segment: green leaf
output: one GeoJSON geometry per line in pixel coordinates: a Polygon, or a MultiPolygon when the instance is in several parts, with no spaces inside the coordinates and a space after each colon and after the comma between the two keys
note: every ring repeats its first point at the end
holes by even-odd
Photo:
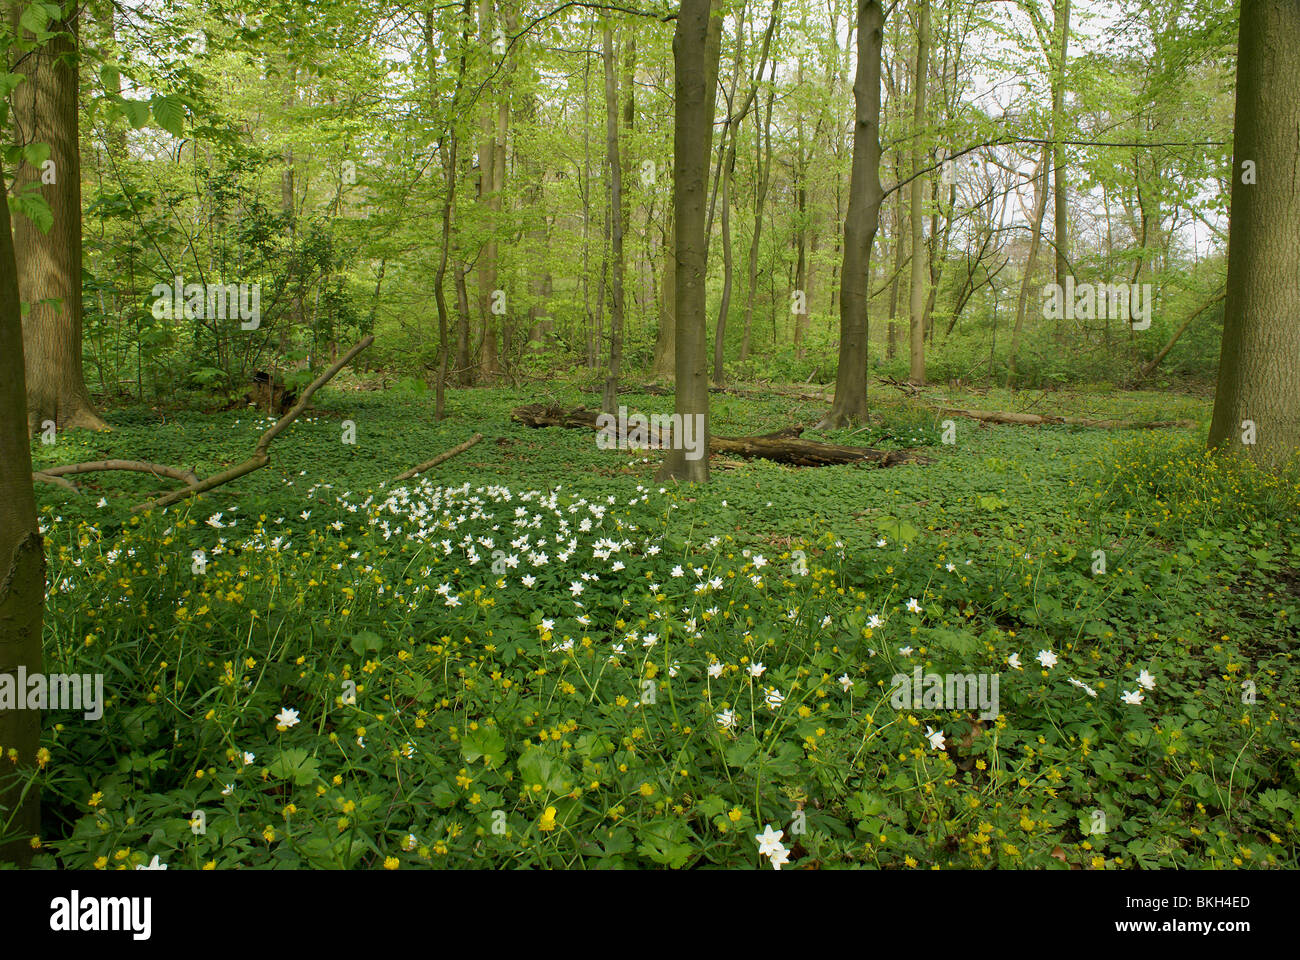
{"type": "Polygon", "coordinates": [[[891,516],[886,516],[876,520],[875,527],[887,538],[904,543],[914,540],[919,534],[919,529],[907,522],[891,516]]]}
{"type": "Polygon", "coordinates": [[[745,733],[739,741],[727,747],[725,751],[725,757],[728,764],[733,767],[744,767],[750,758],[757,752],[759,745],[752,733],[745,733]]]}
{"type": "Polygon", "coordinates": [[[381,652],[385,644],[382,637],[372,631],[366,630],[354,634],[350,644],[351,648],[359,657],[363,657],[370,651],[381,652]]]}
{"type": "Polygon", "coordinates": [[[136,129],[142,128],[148,123],[150,114],[150,103],[140,100],[124,99],[120,105],[120,109],[131,126],[136,129]]]}
{"type": "Polygon", "coordinates": [[[308,756],[306,749],[291,748],[282,751],[268,767],[270,774],[283,779],[292,779],[297,786],[308,786],[318,779],[319,760],[308,756]]]}
{"type": "Polygon", "coordinates": [[[681,821],[672,819],[663,819],[647,824],[637,833],[642,842],[638,846],[638,852],[652,861],[676,869],[683,867],[695,849],[686,842],[689,838],[687,829],[681,821]]]}
{"type": "Polygon", "coordinates": [[[495,728],[481,727],[476,731],[467,731],[462,738],[461,745],[462,753],[467,761],[472,763],[482,758],[488,766],[497,767],[504,760],[505,744],[501,735],[495,728]]]}
{"type": "Polygon", "coordinates": [[[183,137],[185,109],[180,100],[170,95],[160,95],[153,98],[151,102],[153,114],[158,126],[177,137],[183,137]]]}
{"type": "Polygon", "coordinates": [[[49,157],[51,152],[50,147],[47,143],[41,142],[34,142],[23,147],[22,152],[22,156],[25,162],[34,167],[40,167],[49,157]]]}
{"type": "Polygon", "coordinates": [[[36,35],[38,39],[43,37],[51,20],[51,14],[46,4],[40,3],[33,3],[24,9],[19,20],[20,26],[36,35]]]}
{"type": "Polygon", "coordinates": [[[48,203],[40,193],[38,188],[31,189],[9,197],[9,206],[12,213],[23,215],[33,222],[42,233],[48,233],[53,224],[53,213],[48,203]]]}

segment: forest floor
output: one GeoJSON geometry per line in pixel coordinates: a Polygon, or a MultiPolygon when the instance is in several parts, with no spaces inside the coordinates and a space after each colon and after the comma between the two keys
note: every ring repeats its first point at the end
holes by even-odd
{"type": "MultiPolygon", "coordinates": [[[[160,857],[173,866],[667,865],[1101,868],[1296,865],[1300,818],[1300,678],[1294,666],[1300,586],[1299,483],[1203,453],[1209,401],[1169,392],[926,390],[920,399],[873,384],[871,425],[813,438],[924,452],[929,464],[803,468],[715,457],[707,489],[655,482],[660,452],[601,450],[590,430],[530,429],[508,420],[519,403],[597,406],[598,396],[573,387],[449,390],[447,419],[434,423],[431,394],[341,382],[317,394],[314,407],[271,445],[271,465],[169,511],[129,512],[159,482],[133,473],[76,476],[83,494],[38,486],[52,588],[46,614],[46,669],[104,673],[109,705],[101,721],[52,715],[45,780],[47,864],[112,867],[160,857]],[[956,416],[946,444],[941,406],[1109,419],[1192,421],[1193,428],[1115,430],[1070,426],[991,426],[956,416]],[[898,680],[927,674],[995,683],[993,703],[901,702],[898,680]],[[390,478],[477,433],[485,440],[412,482],[390,478]],[[754,838],[769,826],[785,835],[778,857],[754,838]]],[[[70,432],[33,449],[37,467],[120,456],[189,467],[202,477],[244,459],[272,420],[249,409],[214,414],[138,407],[108,411],[111,433],[70,432]]],[[[712,432],[747,436],[816,421],[827,407],[806,387],[712,395],[712,432]]],[[[630,412],[671,413],[671,396],[621,395],[630,412]]]]}

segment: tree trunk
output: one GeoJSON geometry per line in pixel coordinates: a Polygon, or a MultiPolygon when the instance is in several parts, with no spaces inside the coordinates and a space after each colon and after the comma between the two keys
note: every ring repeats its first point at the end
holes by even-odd
{"type": "Polygon", "coordinates": [[[675,376],[676,330],[675,309],[676,261],[675,223],[670,205],[663,247],[664,257],[660,314],[655,349],[652,375],[655,380],[673,380],[675,376]]]}
{"type": "Polygon", "coordinates": [[[890,283],[889,316],[887,335],[887,358],[893,360],[897,353],[898,325],[896,320],[898,307],[900,278],[905,258],[905,249],[903,237],[905,218],[903,191],[898,190],[896,194],[894,225],[892,241],[894,249],[894,273],[890,283]]]}
{"type": "MultiPolygon", "coordinates": [[[[20,667],[32,674],[42,672],[42,623],[45,581],[45,556],[35,508],[29,438],[27,432],[23,339],[19,291],[8,205],[0,202],[0,675],[14,676],[20,667]]],[[[39,788],[34,787],[23,796],[24,777],[34,768],[40,742],[41,712],[29,709],[0,709],[0,748],[17,752],[18,768],[6,760],[0,770],[0,861],[13,860],[26,865],[32,854],[30,839],[39,833],[39,788]]],[[[0,193],[4,193],[4,177],[0,172],[0,193]]]]}
{"type": "Polygon", "coordinates": [[[855,118],[848,209],[844,225],[842,288],[839,300],[840,314],[840,339],[835,396],[830,410],[818,428],[836,428],[867,419],[867,365],[869,278],[872,246],[878,227],[883,192],[879,177],[881,150],[879,132],[881,98],[880,83],[884,15],[881,0],[858,0],[857,44],[858,56],[854,86],[855,118]]]}
{"type": "MultiPolygon", "coordinates": [[[[720,386],[724,384],[724,358],[725,334],[730,305],[734,266],[730,223],[731,189],[734,177],[737,150],[736,145],[740,122],[748,111],[753,96],[747,96],[737,116],[735,111],[735,94],[739,87],[743,64],[746,4],[742,2],[736,11],[736,42],[732,71],[732,87],[726,98],[727,116],[722,135],[723,156],[717,180],[721,195],[721,237],[723,257],[723,277],[717,321],[715,327],[713,353],[713,383],[720,386]]],[[[706,241],[711,237],[711,222],[706,227],[706,241]]]]}
{"type": "MultiPolygon", "coordinates": [[[[21,162],[15,176],[15,192],[21,192],[31,183],[37,184],[54,217],[47,234],[23,215],[13,222],[12,240],[16,256],[19,296],[30,308],[22,323],[26,372],[28,432],[38,432],[45,421],[52,421],[59,427],[107,428],[92,404],[84,379],[82,351],[82,244],[77,51],[77,6],[72,4],[67,20],[49,25],[55,36],[20,57],[12,70],[24,79],[11,93],[13,131],[17,143],[45,142],[50,148],[48,171],[21,162]]],[[[10,6],[13,30],[18,31],[17,19],[26,4],[16,3],[10,6]]]]}
{"type": "Polygon", "coordinates": [[[714,384],[720,386],[724,385],[724,359],[725,333],[730,304],[733,279],[733,259],[730,224],[731,186],[734,177],[735,153],[734,141],[728,149],[721,176],[721,235],[723,258],[723,278],[719,306],[718,318],[715,326],[712,379],[714,384]]]}
{"type": "MultiPolygon", "coordinates": [[[[479,313],[482,330],[481,351],[479,357],[479,373],[482,378],[491,380],[499,373],[496,323],[493,310],[498,286],[498,248],[496,237],[499,221],[501,183],[497,182],[497,175],[504,170],[504,154],[498,163],[498,139],[503,139],[499,126],[499,114],[490,101],[483,108],[480,117],[479,174],[479,200],[486,206],[488,238],[480,254],[478,267],[479,313]]],[[[493,0],[478,0],[480,41],[489,51],[492,46],[493,0]]]]}
{"type": "MultiPolygon", "coordinates": [[[[444,287],[452,241],[452,223],[454,216],[458,158],[458,141],[457,130],[459,97],[467,65],[466,47],[468,38],[470,8],[468,0],[465,5],[466,31],[462,38],[462,47],[446,132],[447,146],[445,154],[440,145],[440,152],[444,157],[445,187],[441,219],[441,250],[434,283],[435,298],[438,316],[439,348],[439,360],[435,396],[435,421],[441,421],[445,414],[445,393],[451,345],[449,338],[449,311],[444,287]]],[[[425,11],[425,41],[431,100],[436,99],[433,92],[437,86],[434,44],[434,12],[430,9],[425,11]]]]}
{"type": "MultiPolygon", "coordinates": [[[[676,347],[676,384],[674,411],[683,418],[699,418],[700,429],[695,433],[707,444],[709,433],[709,404],[706,359],[706,286],[708,246],[705,230],[708,178],[720,41],[720,20],[712,15],[711,0],[682,0],[673,38],[674,70],[674,199],[677,255],[675,293],[676,347]]],[[[669,450],[657,478],[707,482],[709,478],[708,456],[688,460],[685,449],[669,450]]]]}
{"type": "Polygon", "coordinates": [[[1300,238],[1300,180],[1296,179],[1297,139],[1300,122],[1300,5],[1293,0],[1242,0],[1239,28],[1237,82],[1225,314],[1217,389],[1209,439],[1210,448],[1241,449],[1244,437],[1254,441],[1243,448],[1257,463],[1278,468],[1300,448],[1300,238]],[[1248,162],[1255,176],[1242,176],[1248,162]]]}
{"type": "Polygon", "coordinates": [[[603,393],[603,411],[617,414],[618,382],[621,368],[624,313],[624,279],[625,267],[623,247],[624,225],[623,171],[620,158],[618,85],[615,69],[613,35],[612,27],[607,22],[603,30],[602,45],[605,84],[607,151],[611,182],[610,206],[612,254],[611,265],[612,279],[611,336],[608,372],[603,393]]]}
{"type": "MultiPolygon", "coordinates": [[[[805,152],[803,112],[800,108],[796,115],[796,157],[793,176],[796,205],[795,237],[796,261],[794,284],[795,296],[803,299],[802,310],[795,304],[794,317],[793,342],[797,358],[803,358],[803,339],[806,333],[808,320],[807,269],[807,158],[805,152]]],[[[803,68],[803,57],[802,52],[797,59],[796,84],[800,88],[804,85],[803,68]]],[[[806,16],[801,23],[801,33],[806,30],[806,16]]]]}
{"type": "Polygon", "coordinates": [[[1029,293],[1041,238],[1041,231],[1048,189],[1046,179],[1049,160],[1049,146],[1045,144],[1042,149],[1042,155],[1036,177],[1035,203],[1032,218],[1030,244],[1028,250],[1017,304],[1016,317],[1010,341],[1006,386],[1012,386],[1016,376],[1016,360],[1020,336],[1027,309],[1029,293]]]}
{"type": "Polygon", "coordinates": [[[471,324],[467,277],[468,269],[464,264],[458,262],[453,267],[453,277],[457,298],[457,380],[460,386],[469,386],[473,381],[473,372],[470,360],[471,348],[471,324]]]}
{"type": "MultiPolygon", "coordinates": [[[[754,210],[754,221],[748,263],[748,283],[740,357],[742,363],[748,360],[750,352],[754,303],[757,291],[758,261],[765,202],[770,180],[772,150],[771,137],[771,124],[775,90],[776,63],[772,62],[769,78],[769,91],[765,110],[760,120],[760,112],[755,110],[756,132],[756,178],[754,210]]],[[[779,8],[779,0],[773,6],[773,22],[776,23],[776,12],[779,8]]]]}
{"type": "Polygon", "coordinates": [[[1070,14],[1070,0],[1057,0],[1055,12],[1055,30],[1057,46],[1057,61],[1053,66],[1052,98],[1053,126],[1054,224],[1055,264],[1056,283],[1063,291],[1069,270],[1068,257],[1068,207],[1064,136],[1065,121],[1064,112],[1064,95],[1070,14]]]}
{"type": "Polygon", "coordinates": [[[920,0],[914,81],[912,172],[910,213],[912,246],[911,253],[909,381],[916,385],[925,385],[924,338],[925,334],[924,299],[925,288],[924,223],[922,212],[922,189],[923,179],[919,174],[924,158],[921,131],[925,123],[925,108],[930,38],[930,11],[929,0],[920,0]]]}

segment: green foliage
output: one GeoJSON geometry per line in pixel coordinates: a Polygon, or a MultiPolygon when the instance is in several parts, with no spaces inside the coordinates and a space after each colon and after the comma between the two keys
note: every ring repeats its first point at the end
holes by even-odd
{"type": "MultiPolygon", "coordinates": [[[[48,670],[106,674],[103,720],[53,712],[37,777],[47,802],[40,863],[108,868],[160,858],[172,867],[761,866],[755,834],[782,829],[793,867],[1295,867],[1300,823],[1297,717],[1295,481],[1259,490],[1259,476],[1192,455],[1192,440],[1054,428],[959,426],[957,446],[930,444],[931,466],[795,470],[755,461],[717,472],[708,490],[657,486],[651,479],[658,453],[600,451],[585,430],[531,430],[506,422],[509,406],[536,396],[505,391],[451,391],[452,420],[431,423],[431,397],[326,390],[319,411],[276,442],[271,466],[197,502],[140,517],[125,507],[154,481],[146,476],[91,475],[84,497],[41,486],[52,590],[46,617],[48,670]],[[996,717],[970,707],[894,705],[891,690],[913,672],[999,675],[996,717]],[[435,479],[380,487],[382,479],[479,429],[498,438],[444,464],[435,479]],[[339,443],[342,418],[358,423],[356,447],[339,443]],[[1106,552],[1106,573],[1094,574],[1095,550],[1106,552]]],[[[209,471],[243,453],[269,421],[242,413],[159,417],[140,409],[112,414],[114,444],[209,471]]],[[[727,396],[714,430],[761,429],[810,414],[804,404],[727,396]]],[[[106,438],[71,430],[52,448],[34,446],[37,464],[95,458],[106,438]]],[[[896,397],[880,397],[873,432],[908,439],[919,414],[896,397]]],[[[1107,415],[1125,415],[1151,400],[1137,395],[1108,399],[1107,415]]],[[[634,409],[671,409],[671,398],[627,396],[634,409]]],[[[568,404],[593,399],[556,386],[554,400],[568,404]]]]}

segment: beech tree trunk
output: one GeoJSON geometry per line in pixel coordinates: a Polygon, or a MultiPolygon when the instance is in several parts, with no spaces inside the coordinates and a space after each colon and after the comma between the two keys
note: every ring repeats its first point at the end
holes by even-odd
{"type": "Polygon", "coordinates": [[[612,280],[611,335],[608,371],[603,393],[603,409],[610,413],[617,413],[618,383],[621,365],[624,312],[624,282],[625,266],[623,246],[624,235],[623,176],[619,146],[619,111],[617,78],[615,70],[613,34],[612,27],[606,22],[602,39],[606,108],[607,154],[611,180],[610,205],[612,257],[611,262],[612,280]]]}
{"type": "Polygon", "coordinates": [[[676,329],[675,312],[676,263],[675,222],[670,204],[664,236],[664,261],[661,282],[661,304],[654,356],[652,375],[655,380],[673,380],[675,376],[676,329]]]}
{"type": "MultiPolygon", "coordinates": [[[[449,335],[449,311],[445,289],[445,281],[452,243],[452,223],[454,218],[458,159],[458,134],[456,126],[457,107],[467,64],[465,46],[468,36],[470,9],[467,1],[465,12],[466,24],[455,87],[453,92],[451,112],[452,119],[447,129],[445,150],[441,143],[439,152],[443,159],[445,178],[445,189],[441,217],[441,250],[434,283],[435,300],[438,315],[439,359],[435,395],[435,420],[441,421],[445,414],[445,395],[451,346],[449,335]]],[[[431,94],[436,88],[436,57],[434,49],[434,11],[430,9],[425,11],[425,38],[427,62],[431,94]]]]}
{"type": "Polygon", "coordinates": [[[926,381],[924,356],[925,318],[924,302],[925,282],[924,220],[922,214],[922,194],[923,178],[918,174],[924,158],[921,130],[925,122],[927,80],[930,38],[930,15],[929,0],[920,0],[914,80],[913,142],[910,222],[912,243],[911,250],[910,321],[909,381],[916,385],[924,385],[926,381]]]}
{"type": "Polygon", "coordinates": [[[1054,151],[1053,162],[1054,188],[1054,234],[1056,283],[1063,289],[1069,272],[1068,255],[1068,205],[1064,135],[1065,122],[1064,111],[1064,97],[1070,16],[1070,0],[1057,0],[1054,23],[1057,45],[1057,61],[1053,66],[1052,98],[1054,151]]]}
{"type": "MultiPolygon", "coordinates": [[[[674,412],[685,417],[702,417],[700,432],[706,446],[709,434],[709,404],[706,359],[707,321],[705,307],[708,245],[705,229],[709,164],[720,44],[720,20],[712,15],[711,0],[682,0],[673,38],[674,70],[674,200],[676,231],[676,272],[675,295],[676,344],[674,412]]],[[[667,453],[657,478],[704,482],[709,479],[708,456],[688,460],[683,449],[673,449],[667,453]]]]}
{"type": "MultiPolygon", "coordinates": [[[[748,281],[740,355],[739,359],[743,363],[749,359],[752,334],[752,324],[758,277],[758,261],[766,196],[769,188],[772,151],[771,136],[771,125],[774,100],[776,63],[772,62],[769,78],[770,86],[764,112],[755,111],[756,131],[756,176],[753,231],[751,237],[748,266],[748,281]]],[[[780,5],[778,0],[773,7],[773,23],[780,5]]]]}
{"type": "Polygon", "coordinates": [[[1226,299],[1219,374],[1209,440],[1210,448],[1243,450],[1260,464],[1277,468],[1300,448],[1300,180],[1296,176],[1300,111],[1300,4],[1296,0],[1242,0],[1239,33],[1233,171],[1230,208],[1226,299]]]}
{"type": "MultiPolygon", "coordinates": [[[[35,507],[29,437],[27,432],[23,335],[19,291],[8,205],[0,202],[0,674],[14,675],[20,666],[30,674],[42,671],[42,623],[45,579],[45,557],[35,507]]],[[[40,711],[24,709],[0,709],[0,748],[17,751],[18,767],[6,761],[0,767],[0,861],[15,860],[24,865],[31,857],[30,838],[39,832],[39,791],[34,789],[22,797],[23,778],[34,766],[40,741],[41,719],[40,711]],[[2,825],[12,819],[8,832],[2,825]]],[[[0,193],[4,192],[4,176],[0,172],[0,193]]]]}
{"type": "Polygon", "coordinates": [[[840,339],[836,385],[832,407],[818,428],[828,430],[867,419],[867,364],[869,277],[872,245],[878,228],[883,192],[879,177],[881,150],[879,135],[881,97],[880,88],[884,16],[881,0],[858,0],[857,44],[858,56],[854,86],[855,118],[848,208],[845,220],[840,298],[840,339]]]}
{"type": "MultiPolygon", "coordinates": [[[[489,238],[481,251],[478,266],[479,312],[482,329],[481,351],[479,357],[479,375],[489,380],[499,373],[497,345],[497,325],[493,309],[498,280],[497,272],[498,250],[495,233],[499,226],[500,192],[503,185],[497,178],[504,170],[504,144],[499,144],[498,139],[504,139],[500,113],[490,101],[483,108],[480,117],[479,170],[479,199],[487,209],[489,238]],[[503,151],[498,161],[497,151],[503,151]]],[[[486,49],[491,50],[493,43],[493,0],[479,0],[479,21],[480,39],[486,49]]]]}
{"type": "MultiPolygon", "coordinates": [[[[726,98],[727,114],[722,137],[725,148],[717,179],[721,195],[721,238],[723,258],[723,277],[713,345],[713,384],[722,386],[725,380],[724,361],[725,336],[731,299],[734,266],[730,224],[731,188],[734,178],[739,127],[752,102],[752,91],[735,114],[735,94],[739,87],[743,64],[746,4],[742,3],[736,11],[736,42],[732,71],[732,87],[726,98]]],[[[711,238],[711,221],[706,227],[706,241],[711,238]]]]}
{"type": "MultiPolygon", "coordinates": [[[[14,177],[16,192],[35,182],[53,214],[53,225],[45,233],[23,215],[14,220],[12,240],[16,256],[19,297],[31,307],[22,322],[29,434],[39,431],[45,421],[53,421],[59,429],[75,427],[107,429],[91,400],[84,380],[82,350],[82,246],[77,53],[77,5],[71,5],[64,21],[50,23],[53,38],[18,57],[12,71],[25,78],[11,93],[13,134],[19,144],[42,142],[50,146],[49,163],[37,168],[21,162],[14,177]]],[[[19,31],[18,18],[26,3],[12,3],[10,9],[13,30],[19,31]]]]}

